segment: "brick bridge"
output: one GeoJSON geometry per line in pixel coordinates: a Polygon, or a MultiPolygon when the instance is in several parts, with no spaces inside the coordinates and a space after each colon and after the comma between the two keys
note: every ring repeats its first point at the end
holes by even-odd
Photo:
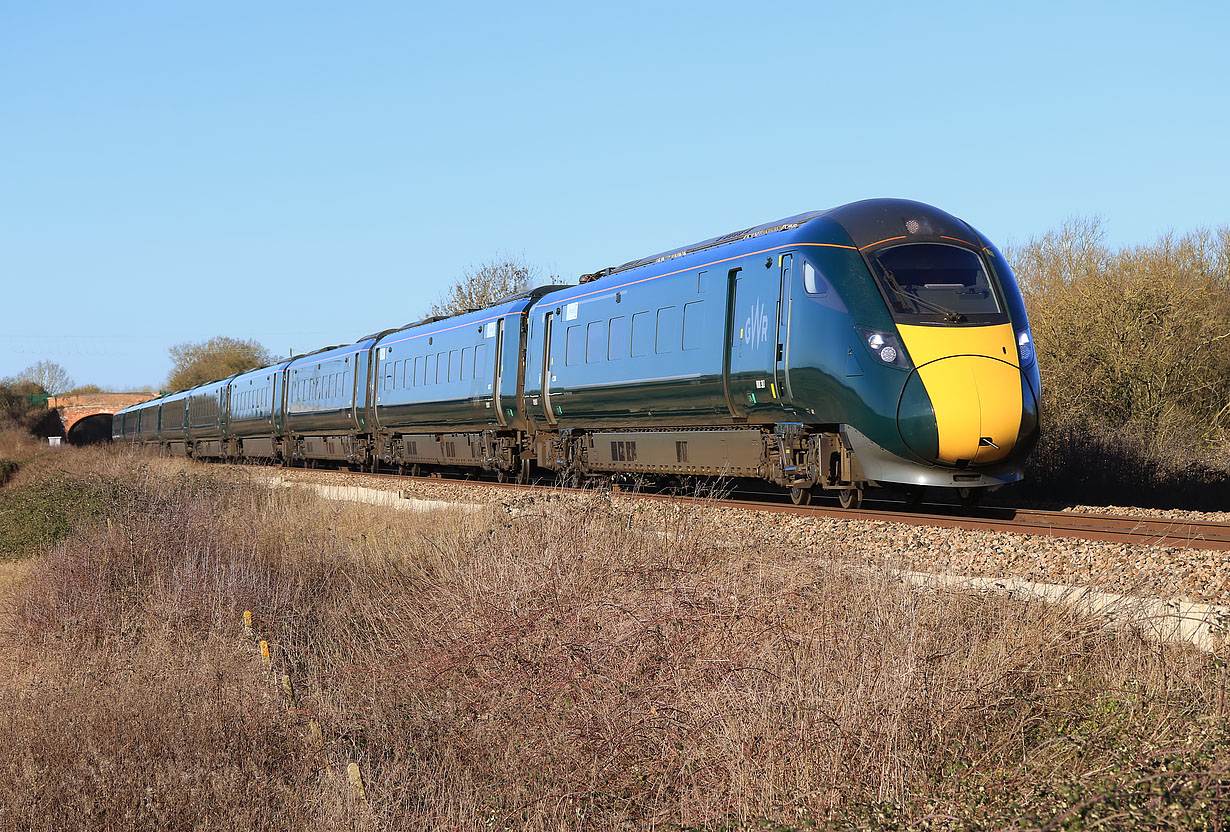
{"type": "Polygon", "coordinates": [[[148,393],[97,393],[48,398],[47,408],[59,408],[65,439],[72,444],[85,444],[108,440],[111,435],[112,415],[119,410],[152,398],[148,393]]]}

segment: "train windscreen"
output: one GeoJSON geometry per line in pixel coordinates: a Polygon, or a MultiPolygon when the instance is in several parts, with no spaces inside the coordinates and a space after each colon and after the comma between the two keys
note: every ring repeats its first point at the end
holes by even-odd
{"type": "Polygon", "coordinates": [[[1007,317],[992,279],[978,254],[968,249],[937,243],[915,243],[895,246],[875,253],[870,258],[873,273],[895,319],[900,323],[975,324],[992,324],[1006,322],[1007,317]]]}

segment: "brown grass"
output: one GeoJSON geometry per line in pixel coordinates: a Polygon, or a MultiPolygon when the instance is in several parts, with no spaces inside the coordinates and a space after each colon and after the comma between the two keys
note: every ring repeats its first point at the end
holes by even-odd
{"type": "Polygon", "coordinates": [[[5,612],[0,659],[0,735],[12,740],[0,772],[0,829],[118,828],[647,829],[837,826],[900,828],[918,823],[1034,827],[1070,811],[1065,827],[1117,816],[1156,826],[1197,827],[1216,813],[1224,763],[1223,668],[1196,652],[1164,648],[1054,606],[920,590],[833,552],[762,551],[726,544],[706,510],[653,511],[614,505],[602,494],[521,501],[487,514],[398,514],[268,489],[235,471],[85,457],[111,488],[110,524],[94,524],[61,542],[21,581],[5,612]],[[296,687],[296,708],[288,713],[239,623],[246,607],[296,687]],[[355,804],[340,773],[357,761],[368,784],[369,807],[355,804]],[[326,748],[312,750],[306,720],[322,724],[326,748]]]}

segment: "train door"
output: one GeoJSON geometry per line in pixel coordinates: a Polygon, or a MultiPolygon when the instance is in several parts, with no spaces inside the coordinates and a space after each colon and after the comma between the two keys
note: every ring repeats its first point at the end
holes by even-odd
{"type": "Polygon", "coordinates": [[[542,395],[543,411],[548,424],[554,426],[557,422],[551,401],[551,385],[554,378],[553,333],[553,326],[554,312],[546,312],[544,322],[543,360],[542,375],[542,395]]]}
{"type": "Polygon", "coordinates": [[[354,383],[352,389],[346,392],[352,395],[351,417],[353,423],[361,433],[366,430],[369,414],[369,404],[374,406],[374,402],[370,401],[370,392],[372,388],[372,380],[371,376],[375,368],[375,364],[371,359],[372,348],[360,349],[354,356],[355,360],[354,371],[354,383]]]}
{"type": "Polygon", "coordinates": [[[487,326],[495,326],[495,342],[493,396],[493,406],[495,410],[498,424],[502,427],[507,427],[507,420],[504,413],[502,402],[504,333],[505,329],[505,319],[501,318],[487,326]]]}
{"type": "Polygon", "coordinates": [[[284,397],[286,368],[284,367],[273,374],[273,383],[271,395],[271,414],[273,433],[280,435],[283,431],[284,426],[283,422],[285,407],[284,397]]]}
{"type": "Polygon", "coordinates": [[[764,270],[757,265],[754,269],[735,268],[729,271],[727,334],[726,388],[728,403],[734,417],[746,417],[750,411],[778,403],[780,393],[776,379],[776,351],[778,335],[777,309],[780,293],[778,276],[773,273],[763,276],[764,270]]]}
{"type": "Polygon", "coordinates": [[[785,253],[779,256],[780,280],[775,351],[775,373],[776,389],[781,401],[789,402],[792,398],[788,372],[787,357],[790,342],[789,337],[792,271],[793,257],[791,253],[785,253]]]}

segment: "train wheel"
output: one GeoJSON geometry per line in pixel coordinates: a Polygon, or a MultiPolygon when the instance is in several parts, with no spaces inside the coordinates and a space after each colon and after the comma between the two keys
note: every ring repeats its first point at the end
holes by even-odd
{"type": "Polygon", "coordinates": [[[958,493],[962,506],[966,508],[976,508],[980,503],[982,498],[985,493],[985,489],[981,488],[959,488],[958,493]]]}
{"type": "Polygon", "coordinates": [[[532,470],[532,463],[530,459],[526,458],[521,460],[520,469],[517,478],[517,482],[523,484],[529,484],[531,480],[532,470]]]}
{"type": "Polygon", "coordinates": [[[502,469],[497,469],[497,475],[496,473],[497,482],[502,483],[507,483],[509,480],[509,474],[506,470],[501,468],[502,469]]]}
{"type": "Polygon", "coordinates": [[[805,506],[810,504],[812,499],[812,490],[808,488],[790,487],[790,495],[793,505],[805,506]]]}
{"type": "Polygon", "coordinates": [[[925,488],[921,486],[917,486],[911,488],[905,489],[905,503],[908,508],[915,509],[921,507],[925,496],[925,488]]]}
{"type": "Polygon", "coordinates": [[[838,500],[842,508],[851,509],[858,509],[861,505],[863,497],[863,490],[860,488],[852,488],[850,489],[843,489],[838,492],[838,500]]]}

